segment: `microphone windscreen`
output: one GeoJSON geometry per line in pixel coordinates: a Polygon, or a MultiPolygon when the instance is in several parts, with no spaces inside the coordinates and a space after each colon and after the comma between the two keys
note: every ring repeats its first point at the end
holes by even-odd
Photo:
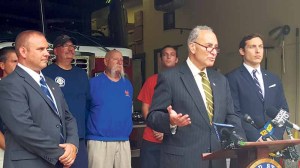
{"type": "Polygon", "coordinates": [[[245,114],[243,118],[245,122],[246,121],[248,123],[249,123],[253,122],[252,118],[247,114],[245,114]]]}
{"type": "Polygon", "coordinates": [[[220,133],[222,134],[220,135],[226,138],[226,139],[230,139],[231,133],[227,128],[221,128],[220,133]]]}
{"type": "Polygon", "coordinates": [[[274,107],[270,107],[266,109],[266,113],[269,117],[273,119],[274,118],[276,117],[279,111],[280,110],[278,110],[274,107]]]}

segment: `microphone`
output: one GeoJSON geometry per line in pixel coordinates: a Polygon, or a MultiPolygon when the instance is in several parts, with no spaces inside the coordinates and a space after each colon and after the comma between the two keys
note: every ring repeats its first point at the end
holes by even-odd
{"type": "Polygon", "coordinates": [[[255,125],[255,123],[251,117],[247,114],[245,114],[243,119],[245,119],[243,120],[250,124],[258,130],[260,134],[262,139],[265,141],[268,139],[266,138],[270,138],[274,140],[276,139],[276,138],[272,136],[274,131],[274,128],[271,122],[264,123],[259,120],[258,120],[255,125]]]}
{"type": "Polygon", "coordinates": [[[300,127],[297,125],[293,123],[288,120],[289,116],[289,113],[286,111],[282,109],[281,109],[278,111],[275,107],[271,107],[266,110],[267,115],[271,118],[275,118],[272,121],[273,123],[279,127],[282,127],[284,125],[290,128],[292,128],[298,131],[300,131],[300,127]]]}
{"type": "Polygon", "coordinates": [[[286,126],[286,130],[285,128],[287,134],[289,138],[293,140],[294,139],[293,135],[291,131],[291,128],[287,127],[286,126]]]}
{"type": "MultiPolygon", "coordinates": [[[[280,113],[275,107],[267,109],[267,115],[272,118],[275,118],[265,124],[260,121],[259,119],[255,126],[254,122],[251,117],[247,114],[244,115],[244,122],[245,120],[248,124],[249,123],[256,128],[262,128],[260,129],[256,129],[259,130],[262,140],[267,141],[267,138],[276,139],[276,138],[272,136],[273,132],[274,132],[273,125],[276,126],[280,127],[284,125],[288,120],[287,121],[288,117],[289,117],[287,112],[283,110],[282,109],[280,113]]],[[[280,152],[276,152],[277,157],[278,156],[282,156],[286,159],[290,159],[293,161],[294,161],[298,160],[299,156],[295,147],[296,146],[290,146],[280,152]]],[[[291,129],[290,127],[286,127],[286,131],[291,140],[293,138],[292,134],[290,130],[291,129]]]]}
{"type": "Polygon", "coordinates": [[[234,131],[230,132],[228,128],[221,128],[220,131],[221,136],[225,137],[226,141],[225,140],[225,144],[223,144],[225,149],[231,149],[239,147],[245,145],[245,140],[234,131]]]}
{"type": "Polygon", "coordinates": [[[251,117],[247,114],[245,114],[243,118],[244,120],[245,121],[250,124],[255,128],[258,130],[259,129],[251,117]]]}
{"type": "Polygon", "coordinates": [[[270,121],[268,122],[267,122],[264,124],[260,122],[257,122],[258,127],[260,128],[259,131],[260,134],[263,140],[266,141],[268,137],[269,138],[273,140],[274,140],[278,139],[272,136],[274,132],[274,127],[272,122],[270,121]]]}
{"type": "Polygon", "coordinates": [[[285,110],[281,109],[278,111],[275,107],[271,107],[267,109],[266,112],[269,117],[273,118],[272,121],[275,124],[279,127],[282,127],[288,119],[289,117],[288,111],[287,113],[285,110]]]}

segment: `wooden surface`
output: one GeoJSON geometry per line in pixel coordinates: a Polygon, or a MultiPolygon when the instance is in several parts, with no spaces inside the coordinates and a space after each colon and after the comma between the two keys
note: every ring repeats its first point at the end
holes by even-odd
{"type": "Polygon", "coordinates": [[[273,152],[275,152],[286,148],[286,147],[295,145],[300,144],[300,139],[296,139],[292,140],[288,139],[289,140],[281,140],[271,141],[255,142],[246,142],[245,146],[244,146],[240,148],[248,149],[246,148],[251,148],[256,147],[254,148],[263,147],[267,147],[270,153],[273,152]]]}
{"type": "Polygon", "coordinates": [[[257,159],[269,158],[269,153],[271,153],[279,151],[289,146],[293,146],[299,144],[300,144],[300,139],[296,139],[294,140],[279,140],[273,141],[253,142],[247,142],[242,146],[240,148],[228,150],[222,150],[211,153],[203,153],[202,155],[202,159],[205,160],[223,159],[226,158],[237,158],[238,166],[241,167],[246,167],[252,162],[257,159]]]}
{"type": "MultiPolygon", "coordinates": [[[[245,145],[241,146],[240,148],[229,150],[222,150],[211,153],[204,153],[202,154],[202,158],[205,160],[215,159],[226,158],[237,158],[237,151],[242,150],[240,151],[251,150],[259,150],[256,152],[270,153],[279,151],[286,148],[286,147],[295,145],[300,144],[300,139],[296,139],[294,140],[279,140],[273,141],[253,142],[245,142],[245,145]]],[[[262,157],[257,157],[260,158],[262,157]]]]}

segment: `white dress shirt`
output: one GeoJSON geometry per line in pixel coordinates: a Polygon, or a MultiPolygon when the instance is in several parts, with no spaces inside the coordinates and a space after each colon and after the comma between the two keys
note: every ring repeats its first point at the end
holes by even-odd
{"type": "MultiPolygon", "coordinates": [[[[202,77],[200,75],[200,71],[201,73],[200,69],[199,69],[193,64],[189,58],[188,57],[186,61],[187,63],[187,64],[190,69],[195,80],[197,85],[202,97],[204,104],[207,110],[206,97],[203,87],[202,82],[202,77]]],[[[206,74],[207,78],[208,78],[208,77],[207,73],[206,68],[203,72],[206,74]]]]}

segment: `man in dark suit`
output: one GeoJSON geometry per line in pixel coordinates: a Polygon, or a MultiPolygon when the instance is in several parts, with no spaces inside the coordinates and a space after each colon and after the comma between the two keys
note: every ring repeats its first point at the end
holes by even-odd
{"type": "MultiPolygon", "coordinates": [[[[229,82],[234,103],[234,108],[236,113],[242,118],[246,113],[253,119],[255,123],[263,124],[271,120],[266,114],[266,110],[270,107],[275,107],[278,109],[282,108],[288,112],[288,107],[281,82],[278,77],[267,71],[261,68],[260,64],[263,58],[264,48],[263,42],[261,36],[257,34],[249,34],[244,37],[241,41],[239,45],[239,52],[243,59],[243,63],[242,65],[226,75],[229,82]]],[[[256,128],[244,121],[243,120],[242,125],[245,131],[248,141],[257,141],[260,137],[259,131],[256,128]]],[[[275,128],[273,137],[278,139],[282,139],[284,131],[283,127],[281,128],[275,128]]]]}
{"type": "Polygon", "coordinates": [[[225,77],[221,74],[211,69],[207,69],[207,67],[212,67],[219,52],[218,43],[217,39],[211,28],[204,26],[197,26],[190,33],[187,44],[188,44],[189,54],[186,62],[181,65],[169,70],[162,72],[159,76],[152,103],[147,119],[148,125],[155,130],[164,133],[164,137],[162,145],[161,168],[180,168],[184,167],[189,168],[225,168],[226,164],[224,159],[209,161],[201,159],[201,154],[214,151],[220,150],[221,146],[211,122],[222,123],[229,123],[234,125],[238,133],[243,137],[244,135],[241,125],[240,118],[233,112],[233,103],[231,97],[229,85],[225,77]],[[210,84],[206,83],[208,79],[210,84]]]}
{"type": "Polygon", "coordinates": [[[0,82],[0,115],[6,128],[5,136],[6,142],[6,149],[4,159],[4,167],[9,168],[21,168],[26,167],[39,168],[62,167],[70,167],[73,163],[76,157],[78,142],[77,127],[76,122],[69,111],[61,91],[55,82],[48,78],[44,77],[41,71],[47,64],[49,55],[48,50],[48,43],[45,37],[41,32],[28,30],[20,33],[17,37],[15,46],[19,61],[19,63],[14,72],[0,82]],[[45,93],[43,89],[47,89],[47,93],[45,93]]]}

